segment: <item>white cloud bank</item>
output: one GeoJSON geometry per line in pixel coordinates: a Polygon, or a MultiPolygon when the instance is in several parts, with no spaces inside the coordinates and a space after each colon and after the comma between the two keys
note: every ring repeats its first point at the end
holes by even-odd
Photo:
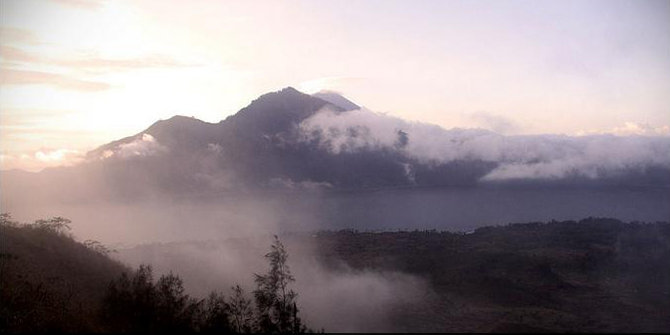
{"type": "MultiPolygon", "coordinates": [[[[559,179],[571,176],[597,178],[631,170],[642,171],[651,167],[670,168],[670,137],[660,136],[639,136],[632,125],[626,125],[627,132],[619,132],[630,136],[607,134],[583,136],[545,135],[505,136],[482,129],[446,129],[433,125],[409,121],[362,109],[344,113],[324,110],[305,120],[300,125],[302,141],[312,141],[334,154],[381,148],[397,150],[408,158],[427,164],[441,164],[462,160],[477,160],[498,163],[498,167],[481,179],[486,180],[529,179],[559,179]],[[403,141],[402,133],[407,134],[407,141],[403,141]]],[[[651,133],[647,130],[644,135],[660,135],[655,129],[651,133]]]]}
{"type": "Polygon", "coordinates": [[[61,166],[71,166],[83,161],[83,153],[78,150],[63,148],[43,148],[35,151],[19,153],[4,153],[0,154],[0,170],[9,170],[19,168],[29,171],[39,171],[45,168],[61,166]]]}
{"type": "Polygon", "coordinates": [[[633,135],[644,136],[670,136],[670,126],[666,125],[658,127],[650,126],[652,125],[639,123],[628,121],[630,122],[626,122],[621,126],[615,127],[607,131],[600,131],[596,130],[584,131],[579,132],[579,135],[608,134],[607,133],[623,136],[629,136],[633,135]]]}
{"type": "Polygon", "coordinates": [[[161,145],[152,135],[145,133],[129,143],[123,143],[110,150],[105,150],[102,154],[102,159],[113,157],[125,159],[134,157],[151,156],[165,152],[168,150],[166,146],[161,145]]]}

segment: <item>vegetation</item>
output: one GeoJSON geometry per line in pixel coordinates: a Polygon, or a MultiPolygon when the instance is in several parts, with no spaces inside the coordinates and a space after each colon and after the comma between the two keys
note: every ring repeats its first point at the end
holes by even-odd
{"type": "Polygon", "coordinates": [[[3,213],[0,224],[2,247],[0,262],[1,305],[0,310],[0,332],[7,333],[36,332],[77,332],[156,333],[170,332],[189,333],[296,333],[308,331],[298,316],[297,295],[289,286],[294,280],[287,263],[288,254],[277,236],[266,257],[270,263],[268,274],[256,275],[257,288],[254,292],[256,310],[239,285],[232,287],[232,295],[228,300],[222,293],[212,292],[206,299],[197,299],[185,293],[181,278],[171,273],[154,280],[151,266],[142,265],[134,272],[108,258],[109,249],[95,241],[77,242],[68,233],[70,220],[58,217],[29,224],[19,224],[3,213]]]}
{"type": "Polygon", "coordinates": [[[102,315],[102,319],[107,329],[117,333],[161,333],[174,331],[179,333],[192,332],[210,332],[225,333],[232,332],[228,318],[228,308],[223,295],[214,292],[206,299],[198,300],[190,297],[184,293],[182,280],[173,274],[163,275],[154,283],[151,266],[140,266],[131,277],[124,273],[119,279],[112,282],[104,299],[102,315]]]}
{"type": "Polygon", "coordinates": [[[20,224],[12,219],[8,214],[0,214],[0,332],[71,332],[102,331],[97,316],[103,296],[111,278],[115,278],[127,269],[100,252],[74,241],[68,232],[70,221],[59,217],[46,220],[38,220],[31,224],[20,224]]]}
{"type": "Polygon", "coordinates": [[[295,333],[307,331],[301,323],[301,319],[297,317],[298,310],[295,302],[297,295],[294,291],[288,288],[289,283],[295,280],[291,274],[287,262],[288,255],[280,240],[275,235],[275,241],[272,247],[272,251],[265,256],[270,261],[270,268],[267,274],[263,275],[255,275],[255,280],[258,288],[253,292],[255,298],[258,315],[258,323],[259,329],[263,332],[295,333]]]}
{"type": "Polygon", "coordinates": [[[350,230],[320,233],[315,237],[322,263],[337,268],[343,261],[347,266],[360,270],[397,271],[413,274],[428,279],[435,294],[430,299],[396,312],[394,328],[400,331],[457,332],[517,332],[521,331],[584,332],[670,332],[670,223],[625,223],[614,219],[588,218],[580,221],[514,224],[492,227],[483,227],[469,233],[459,233],[432,231],[362,232],[350,230]]]}
{"type": "MultiPolygon", "coordinates": [[[[349,269],[368,271],[399,271],[427,279],[432,293],[422,300],[394,308],[391,328],[398,331],[459,332],[670,332],[670,306],[670,223],[626,223],[611,219],[588,218],[580,221],[514,224],[481,228],[469,233],[429,231],[363,232],[349,230],[287,236],[287,244],[307,239],[313,242],[320,262],[334,269],[344,265],[349,269]]],[[[150,266],[141,266],[134,272],[107,257],[110,250],[96,242],[77,243],[68,233],[69,221],[60,217],[30,224],[19,224],[3,213],[0,226],[0,332],[158,332],[169,331],[211,333],[296,333],[308,331],[298,316],[297,295],[291,288],[294,279],[288,266],[288,255],[281,241],[276,237],[266,257],[268,272],[255,275],[256,288],[249,296],[236,284],[228,296],[216,291],[201,299],[186,295],[181,278],[170,273],[155,279],[150,266]]]]}

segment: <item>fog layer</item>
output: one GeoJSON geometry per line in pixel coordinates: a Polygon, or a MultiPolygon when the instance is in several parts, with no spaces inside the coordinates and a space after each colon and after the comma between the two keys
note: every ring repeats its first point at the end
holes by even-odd
{"type": "MultiPolygon", "coordinates": [[[[317,330],[322,328],[330,332],[366,332],[393,331],[392,320],[394,310],[410,304],[419,303],[432,293],[428,285],[422,278],[397,272],[355,271],[342,264],[333,268],[326,268],[317,260],[315,250],[307,235],[283,236],[289,256],[288,266],[296,279],[294,288],[298,294],[298,301],[302,316],[309,326],[317,330]]],[[[158,273],[176,272],[184,279],[186,291],[197,296],[204,296],[213,290],[229,293],[232,286],[239,283],[251,297],[254,273],[265,273],[268,265],[263,256],[269,249],[272,240],[270,236],[257,235],[251,238],[227,239],[185,243],[150,244],[119,250],[115,257],[134,266],[151,263],[158,273]]]]}
{"type": "Polygon", "coordinates": [[[453,129],[447,130],[437,126],[418,122],[410,122],[397,118],[363,109],[342,113],[325,109],[300,123],[304,141],[317,141],[322,148],[334,154],[379,149],[399,150],[405,155],[425,164],[441,164],[462,160],[478,160],[498,163],[497,167],[482,177],[484,181],[515,179],[560,179],[572,176],[579,176],[594,179],[635,172],[643,172],[651,168],[670,169],[670,138],[664,137],[597,135],[575,137],[559,135],[505,136],[484,129],[453,129]]]}

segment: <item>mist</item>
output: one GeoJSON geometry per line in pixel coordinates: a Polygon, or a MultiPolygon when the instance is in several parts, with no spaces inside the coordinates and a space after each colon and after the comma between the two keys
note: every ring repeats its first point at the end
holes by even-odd
{"type": "Polygon", "coordinates": [[[158,274],[174,273],[182,277],[188,293],[201,298],[215,289],[229,295],[231,286],[241,284],[249,294],[253,289],[253,274],[266,272],[265,255],[275,234],[286,243],[302,315],[310,327],[330,331],[398,331],[395,316],[411,313],[412,306],[432,306],[436,295],[429,279],[392,268],[354,267],[343,262],[324,262],[312,237],[324,231],[347,230],[369,232],[436,230],[467,234],[481,227],[520,222],[579,220],[588,217],[610,217],[630,221],[667,221],[670,217],[670,137],[626,136],[503,135],[486,129],[447,129],[419,122],[411,122],[361,108],[346,110],[291,89],[264,95],[236,115],[217,124],[179,116],[157,122],[144,131],[91,151],[84,162],[72,167],[51,168],[38,173],[2,171],[0,199],[2,210],[25,222],[57,216],[72,219],[72,233],[79,240],[93,239],[117,251],[113,257],[128,265],[152,264],[158,274]]]}
{"type": "Polygon", "coordinates": [[[300,126],[303,141],[315,141],[324,149],[336,155],[341,153],[380,149],[398,150],[406,156],[425,164],[441,164],[462,160],[495,162],[497,166],[481,178],[481,181],[522,180],[559,180],[575,176],[596,179],[641,172],[654,168],[670,169],[670,136],[626,136],[604,135],[577,136],[555,135],[525,135],[507,136],[483,129],[445,129],[434,125],[418,122],[413,122],[363,109],[340,113],[326,108],[302,122],[300,126]],[[400,132],[404,133],[403,143],[399,142],[400,132]]]}
{"type": "MultiPolygon", "coordinates": [[[[393,331],[392,319],[397,310],[407,305],[422,303],[432,292],[428,283],[423,278],[394,271],[354,270],[343,263],[327,266],[319,262],[317,249],[310,240],[310,234],[289,234],[281,237],[284,241],[289,255],[288,265],[296,280],[294,287],[298,295],[298,302],[303,319],[314,329],[325,329],[330,332],[370,332],[393,331]]],[[[152,264],[157,273],[164,274],[171,272],[179,274],[184,280],[187,291],[198,296],[204,296],[213,290],[228,293],[233,285],[240,284],[249,295],[253,289],[253,274],[265,273],[268,265],[263,256],[268,250],[272,237],[266,234],[260,234],[253,237],[189,242],[140,245],[132,248],[120,249],[115,257],[124,262],[136,266],[143,264],[152,264]]]]}
{"type": "Polygon", "coordinates": [[[372,270],[356,271],[341,263],[332,268],[320,263],[316,255],[316,248],[309,240],[309,236],[319,230],[349,228],[346,218],[338,218],[327,225],[327,215],[337,214],[347,196],[329,197],[321,188],[289,184],[284,192],[253,192],[229,193],[216,197],[184,197],[164,195],[157,192],[149,193],[138,199],[127,200],[102,196],[95,197],[54,199],[47,195],[59,190],[44,190],[45,195],[31,198],[32,192],[11,196],[3,195],[3,210],[12,213],[16,220],[28,222],[41,218],[61,216],[71,219],[72,234],[79,240],[96,240],[113,250],[112,257],[134,268],[142,264],[151,264],[157,276],[170,273],[178,274],[183,280],[186,292],[192,296],[205,298],[212,290],[230,294],[232,285],[241,284],[250,298],[254,287],[253,274],[265,272],[268,265],[264,257],[271,243],[273,234],[277,234],[285,241],[289,254],[289,265],[296,279],[294,287],[299,296],[298,303],[303,320],[312,328],[338,332],[365,331],[393,331],[392,318],[397,309],[408,304],[419,304],[432,291],[424,279],[394,271],[380,272],[372,270]]]}

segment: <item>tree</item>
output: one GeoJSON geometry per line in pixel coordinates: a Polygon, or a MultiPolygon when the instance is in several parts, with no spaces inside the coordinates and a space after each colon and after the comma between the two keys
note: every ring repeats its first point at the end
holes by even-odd
{"type": "Polygon", "coordinates": [[[244,296],[244,293],[240,285],[236,285],[232,288],[233,294],[228,304],[232,329],[235,333],[250,333],[253,329],[253,311],[251,301],[244,296]]]}
{"type": "Polygon", "coordinates": [[[31,226],[35,228],[41,230],[51,231],[59,234],[63,234],[70,229],[71,220],[61,217],[55,217],[46,220],[42,219],[36,220],[31,226]]]}
{"type": "Polygon", "coordinates": [[[287,264],[288,254],[284,246],[275,234],[274,241],[271,247],[271,251],[265,255],[269,262],[270,268],[265,275],[255,274],[255,281],[257,285],[257,289],[253,292],[255,297],[257,312],[257,327],[260,332],[275,333],[297,333],[305,331],[297,315],[297,306],[295,302],[297,295],[293,290],[288,287],[291,282],[295,281],[287,264]]]}
{"type": "Polygon", "coordinates": [[[231,313],[223,295],[216,292],[211,292],[207,299],[201,302],[202,307],[198,309],[201,315],[200,319],[196,321],[198,324],[195,328],[198,332],[205,333],[231,333],[231,325],[230,323],[231,313]]]}
{"type": "Polygon", "coordinates": [[[199,306],[191,302],[188,295],[184,294],[183,282],[181,278],[171,273],[160,277],[155,286],[155,304],[154,313],[156,313],[156,318],[155,322],[158,332],[169,331],[184,332],[190,330],[192,326],[193,315],[199,306]],[[190,307],[196,305],[194,309],[190,307]]]}
{"type": "Polygon", "coordinates": [[[115,332],[147,332],[151,330],[155,319],[156,295],[151,266],[140,265],[137,271],[131,276],[123,272],[119,279],[111,282],[103,302],[103,318],[106,322],[111,330],[115,332]]]}

